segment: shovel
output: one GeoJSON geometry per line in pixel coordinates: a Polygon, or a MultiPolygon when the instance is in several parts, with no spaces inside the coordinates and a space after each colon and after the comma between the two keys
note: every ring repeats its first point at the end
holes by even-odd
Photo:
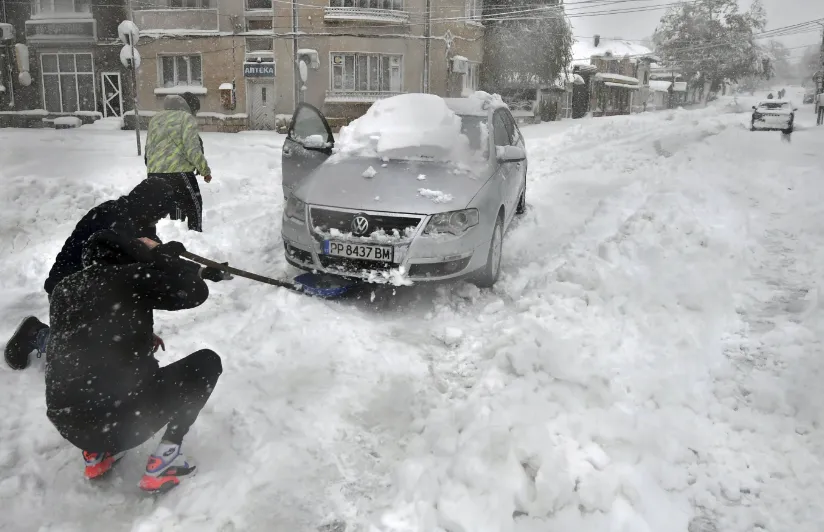
{"type": "Polygon", "coordinates": [[[298,293],[325,298],[337,297],[348,291],[355,283],[344,279],[331,276],[322,276],[306,273],[299,276],[295,279],[296,282],[274,279],[228,266],[228,264],[220,263],[197,255],[187,251],[182,254],[183,257],[205,266],[215,268],[230,274],[278,287],[284,288],[298,293]]]}

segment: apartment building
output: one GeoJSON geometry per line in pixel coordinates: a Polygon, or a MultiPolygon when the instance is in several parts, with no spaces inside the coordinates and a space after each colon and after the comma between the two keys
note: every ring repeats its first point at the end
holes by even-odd
{"type": "Polygon", "coordinates": [[[206,130],[272,129],[290,117],[297,103],[303,101],[320,108],[331,121],[344,123],[364,113],[376,99],[407,92],[425,92],[454,97],[477,88],[482,52],[481,0],[303,0],[296,2],[265,0],[129,0],[130,12],[142,35],[138,48],[143,62],[139,72],[138,94],[141,110],[160,110],[164,96],[190,91],[201,97],[200,120],[206,130]]]}
{"type": "Polygon", "coordinates": [[[2,65],[0,100],[3,109],[0,124],[39,127],[48,124],[54,117],[70,115],[80,116],[87,122],[102,116],[122,116],[129,94],[119,58],[121,44],[117,39],[117,27],[126,17],[125,0],[94,2],[90,0],[52,0],[2,1],[3,24],[10,33],[2,44],[2,65]]]}

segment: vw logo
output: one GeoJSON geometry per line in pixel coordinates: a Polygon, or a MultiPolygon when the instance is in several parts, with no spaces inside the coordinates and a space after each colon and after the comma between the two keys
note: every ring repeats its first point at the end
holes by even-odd
{"type": "Polygon", "coordinates": [[[352,233],[356,236],[364,236],[367,232],[369,228],[369,221],[364,215],[360,214],[354,217],[351,224],[352,233]]]}

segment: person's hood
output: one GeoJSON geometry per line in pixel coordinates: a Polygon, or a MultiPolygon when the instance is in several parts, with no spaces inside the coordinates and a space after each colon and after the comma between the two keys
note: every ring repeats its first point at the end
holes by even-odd
{"type": "Polygon", "coordinates": [[[140,262],[148,262],[150,259],[148,246],[137,240],[124,237],[112,230],[103,230],[95,233],[84,244],[82,255],[82,261],[84,268],[99,265],[122,265],[140,262]]]}
{"type": "Polygon", "coordinates": [[[129,206],[130,215],[143,221],[155,223],[173,212],[176,206],[174,190],[166,180],[158,177],[149,177],[137,185],[125,198],[129,206]]]}
{"type": "Polygon", "coordinates": [[[186,111],[187,113],[191,113],[191,109],[186,101],[182,96],[176,95],[167,95],[164,100],[164,110],[177,110],[186,111]]]}

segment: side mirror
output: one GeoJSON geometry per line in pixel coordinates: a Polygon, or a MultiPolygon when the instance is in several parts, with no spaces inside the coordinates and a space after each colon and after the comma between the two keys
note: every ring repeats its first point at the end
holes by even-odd
{"type": "Polygon", "coordinates": [[[752,109],[755,110],[758,108],[756,106],[752,106],[752,109]]]}
{"type": "Polygon", "coordinates": [[[302,145],[308,149],[322,149],[327,147],[327,143],[325,138],[319,134],[314,134],[316,135],[311,135],[303,139],[302,145]]]}
{"type": "Polygon", "coordinates": [[[496,158],[499,163],[519,162],[526,160],[526,154],[524,150],[517,146],[496,146],[496,158]]]}

